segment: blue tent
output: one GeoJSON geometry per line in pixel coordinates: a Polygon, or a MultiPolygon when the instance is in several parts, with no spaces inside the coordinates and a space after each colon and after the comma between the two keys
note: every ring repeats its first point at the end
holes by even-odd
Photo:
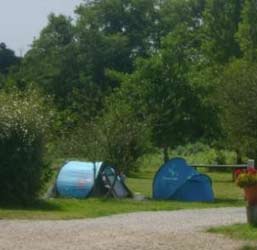
{"type": "Polygon", "coordinates": [[[131,193],[113,167],[109,165],[102,162],[90,162],[70,161],[63,166],[58,174],[55,185],[55,191],[58,196],[64,197],[85,198],[91,196],[100,196],[111,195],[118,198],[122,198],[131,196],[131,193]]]}
{"type": "Polygon", "coordinates": [[[202,202],[214,200],[214,196],[212,188],[212,184],[211,180],[208,176],[198,173],[193,167],[189,166],[183,158],[173,158],[160,167],[156,174],[154,178],[153,185],[153,199],[171,200],[192,201],[202,202]]]}

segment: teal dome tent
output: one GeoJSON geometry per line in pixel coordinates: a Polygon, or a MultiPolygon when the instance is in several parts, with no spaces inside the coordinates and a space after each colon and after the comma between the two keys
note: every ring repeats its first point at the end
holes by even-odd
{"type": "Polygon", "coordinates": [[[214,196],[212,188],[212,183],[210,178],[206,175],[201,174],[196,170],[193,167],[189,166],[183,158],[173,158],[160,167],[156,174],[154,178],[153,185],[153,199],[170,200],[190,201],[199,202],[209,202],[214,200],[214,196]]]}

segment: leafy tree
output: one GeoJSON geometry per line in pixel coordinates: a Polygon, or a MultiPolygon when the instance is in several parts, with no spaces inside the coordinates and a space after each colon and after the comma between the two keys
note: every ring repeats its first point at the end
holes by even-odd
{"type": "Polygon", "coordinates": [[[225,65],[233,59],[241,56],[240,46],[235,36],[238,31],[238,28],[241,18],[240,16],[243,4],[243,0],[230,0],[226,1],[218,0],[208,0],[203,3],[204,9],[200,22],[199,41],[200,45],[198,50],[198,59],[190,71],[190,77],[192,84],[200,89],[201,95],[201,100],[207,108],[208,114],[204,113],[201,115],[205,116],[205,121],[210,121],[205,123],[205,130],[207,130],[210,136],[210,142],[215,143],[216,146],[221,144],[224,145],[224,134],[219,117],[220,108],[216,101],[217,98],[214,94],[215,92],[225,65]]]}
{"type": "Polygon", "coordinates": [[[101,149],[102,157],[116,166],[121,171],[128,174],[140,167],[137,164],[138,159],[151,150],[151,129],[148,125],[147,120],[143,121],[138,118],[132,108],[124,101],[120,100],[113,103],[109,102],[105,113],[98,119],[97,126],[97,137],[98,147],[101,149]]]}
{"type": "Polygon", "coordinates": [[[169,146],[170,148],[207,135],[207,132],[205,128],[208,117],[208,106],[203,105],[201,101],[201,95],[197,86],[191,85],[189,74],[192,63],[198,58],[195,49],[196,44],[194,38],[194,32],[189,32],[186,26],[181,25],[173,32],[168,35],[164,41],[160,52],[148,59],[142,59],[137,62],[136,68],[133,74],[123,76],[123,82],[120,88],[116,90],[112,98],[119,100],[126,100],[133,107],[139,118],[143,120],[147,118],[150,119],[153,130],[153,134],[155,145],[159,147],[164,147],[166,153],[169,146]]]}
{"type": "Polygon", "coordinates": [[[18,62],[19,64],[20,58],[16,56],[13,50],[7,48],[7,47],[4,43],[0,43],[0,73],[6,75],[8,74],[10,67],[16,65],[18,62]]]}
{"type": "Polygon", "coordinates": [[[62,113],[61,117],[68,115],[76,124],[77,120],[83,119],[88,121],[97,116],[103,107],[104,97],[110,93],[117,85],[117,81],[111,81],[106,76],[107,69],[112,69],[123,72],[131,72],[134,59],[138,56],[145,56],[149,54],[152,49],[154,40],[153,29],[156,12],[155,5],[155,0],[137,0],[133,1],[129,0],[110,0],[106,1],[93,1],[82,4],[76,9],[77,19],[72,24],[72,20],[62,15],[58,16],[50,15],[48,24],[42,31],[38,39],[34,41],[31,49],[26,55],[20,71],[14,77],[14,83],[22,89],[25,82],[38,85],[44,89],[45,93],[53,96],[56,104],[62,113]]]}
{"type": "Polygon", "coordinates": [[[257,24],[256,26],[257,20],[257,4],[256,0],[245,0],[243,9],[242,14],[242,20],[239,26],[239,31],[237,35],[242,50],[245,56],[246,57],[251,60],[256,61],[257,59],[257,24]]]}
{"type": "Polygon", "coordinates": [[[156,14],[156,0],[109,0],[105,1],[93,1],[80,6],[76,11],[78,16],[78,20],[76,25],[77,29],[77,36],[80,53],[81,65],[83,65],[83,71],[87,76],[91,76],[92,82],[103,85],[107,83],[110,84],[105,77],[105,69],[114,69],[123,72],[131,72],[134,59],[139,56],[144,57],[150,53],[155,42],[154,34],[156,14]]]}
{"type": "Polygon", "coordinates": [[[64,107],[68,105],[69,96],[71,93],[73,88],[77,83],[77,77],[76,50],[74,44],[73,26],[70,19],[62,15],[58,16],[51,14],[49,17],[49,24],[42,30],[39,38],[33,42],[31,50],[29,50],[24,59],[21,75],[24,78],[23,81],[37,84],[49,94],[54,97],[59,107],[64,107]]]}
{"type": "Polygon", "coordinates": [[[252,64],[243,60],[239,60],[232,63],[228,66],[226,68],[221,81],[218,93],[218,99],[222,109],[221,115],[223,127],[227,134],[228,144],[231,148],[237,151],[240,155],[244,154],[256,160],[257,148],[257,132],[256,134],[257,116],[256,100],[257,92],[257,83],[256,64],[252,64]]]}
{"type": "Polygon", "coordinates": [[[228,62],[231,58],[240,56],[240,48],[237,40],[234,35],[237,33],[240,20],[240,15],[242,8],[243,0],[229,0],[225,1],[221,0],[207,0],[206,6],[203,17],[202,42],[202,47],[203,51],[208,63],[219,63],[223,64],[228,62]]]}
{"type": "Polygon", "coordinates": [[[95,92],[97,91],[97,87],[91,88],[92,84],[91,80],[83,76],[80,72],[80,68],[78,64],[79,51],[78,51],[75,38],[75,27],[73,26],[71,18],[66,17],[62,15],[58,16],[51,14],[49,17],[49,23],[41,32],[39,38],[34,41],[32,47],[25,56],[20,71],[13,76],[13,83],[21,89],[25,89],[24,84],[36,85],[43,89],[45,94],[48,95],[53,96],[55,104],[60,112],[58,114],[60,126],[65,130],[74,127],[77,121],[84,115],[84,119],[90,117],[96,108],[98,97],[95,99],[95,92]]]}
{"type": "Polygon", "coordinates": [[[103,114],[96,119],[95,121],[86,123],[80,123],[72,133],[67,135],[63,139],[58,141],[57,149],[67,157],[82,157],[90,161],[104,161],[109,162],[115,166],[118,170],[128,174],[138,169],[138,159],[146,153],[150,152],[152,148],[151,137],[151,128],[146,120],[143,121],[139,119],[129,104],[122,100],[111,102],[114,101],[110,99],[105,107],[103,114]]]}
{"type": "Polygon", "coordinates": [[[164,1],[161,1],[160,8],[160,26],[161,38],[165,36],[170,32],[174,31],[177,26],[183,24],[188,26],[191,31],[200,28],[202,21],[205,4],[205,0],[168,0],[164,1]]]}
{"type": "MultiPolygon", "coordinates": [[[[249,58],[254,59],[255,51],[255,9],[253,0],[132,0],[95,0],[83,2],[76,10],[77,17],[74,21],[67,17],[50,15],[48,24],[42,31],[38,39],[34,41],[31,49],[26,55],[18,72],[4,77],[8,85],[16,85],[20,89],[26,89],[26,84],[38,85],[43,89],[45,94],[53,96],[59,111],[59,131],[66,131],[62,134],[72,133],[71,146],[78,152],[75,141],[87,137],[93,142],[99,140],[89,135],[101,134],[103,147],[101,152],[124,168],[125,161],[132,162],[139,157],[133,153],[131,147],[125,143],[133,137],[138,145],[143,148],[144,143],[140,144],[138,138],[142,139],[136,131],[143,133],[146,123],[151,132],[153,143],[158,147],[164,147],[165,151],[172,147],[202,138],[212,141],[225,134],[220,129],[220,118],[224,121],[224,117],[217,114],[224,108],[215,102],[216,96],[213,95],[220,82],[224,68],[234,58],[241,57],[241,50],[249,58]],[[133,133],[126,133],[126,123],[133,133]],[[114,145],[109,145],[104,140],[112,141],[114,145]],[[127,118],[136,121],[134,125],[127,118]],[[242,20],[240,15],[243,5],[242,20]],[[115,119],[122,122],[116,124],[115,119]],[[125,158],[120,160],[123,153],[125,158]]],[[[91,155],[89,146],[79,152],[91,155]]]]}

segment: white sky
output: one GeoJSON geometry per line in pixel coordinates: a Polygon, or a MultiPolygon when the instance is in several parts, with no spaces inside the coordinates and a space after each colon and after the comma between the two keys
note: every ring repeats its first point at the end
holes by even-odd
{"type": "Polygon", "coordinates": [[[76,6],[83,2],[83,0],[0,0],[0,42],[6,43],[7,47],[15,51],[17,56],[23,54],[28,50],[30,45],[35,37],[38,37],[39,33],[42,29],[47,23],[47,16],[52,12],[59,14],[64,14],[70,16],[74,16],[73,12],[76,6]]]}

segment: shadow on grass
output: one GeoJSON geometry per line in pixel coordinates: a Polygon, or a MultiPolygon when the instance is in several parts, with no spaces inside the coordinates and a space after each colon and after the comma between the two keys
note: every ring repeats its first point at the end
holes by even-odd
{"type": "Polygon", "coordinates": [[[224,204],[234,206],[240,206],[244,205],[244,201],[242,200],[237,199],[225,198],[217,198],[219,199],[215,199],[214,203],[217,204],[224,204]]]}
{"type": "Polygon", "coordinates": [[[141,179],[153,179],[153,175],[152,172],[148,171],[150,172],[139,173],[141,172],[130,173],[128,177],[128,178],[141,179]]]}
{"type": "Polygon", "coordinates": [[[22,210],[41,211],[61,211],[62,209],[60,205],[53,203],[47,200],[37,200],[24,205],[18,204],[4,203],[0,203],[0,209],[5,210],[22,210]]]}
{"type": "Polygon", "coordinates": [[[232,183],[233,184],[234,183],[236,185],[234,181],[232,179],[230,180],[217,180],[215,181],[216,185],[218,183],[232,183]]]}
{"type": "Polygon", "coordinates": [[[257,250],[257,246],[250,245],[246,245],[241,248],[239,249],[242,250],[257,250]]]}

